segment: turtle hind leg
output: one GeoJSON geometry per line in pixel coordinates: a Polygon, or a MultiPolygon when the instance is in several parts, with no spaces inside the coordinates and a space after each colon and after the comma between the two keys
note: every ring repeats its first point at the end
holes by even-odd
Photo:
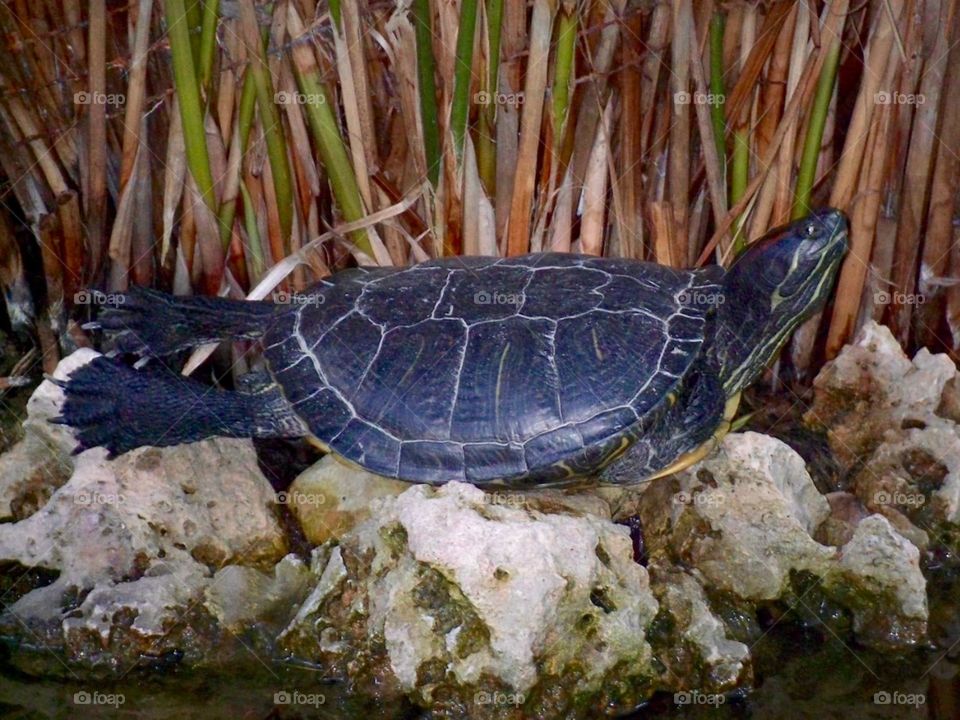
{"type": "Polygon", "coordinates": [[[74,371],[65,382],[57,382],[64,389],[65,399],[60,416],[50,421],[73,427],[78,441],[76,452],[99,446],[107,448],[112,457],[142,446],[161,447],[193,442],[213,437],[291,437],[307,433],[274,385],[252,395],[218,389],[178,375],[162,367],[137,370],[118,360],[100,356],[74,371]]]}
{"type": "Polygon", "coordinates": [[[158,357],[169,355],[201,344],[228,339],[256,339],[265,332],[277,309],[272,303],[240,301],[216,297],[194,296],[176,296],[150,289],[133,287],[129,292],[111,297],[111,303],[102,310],[96,321],[85,325],[89,329],[101,329],[113,336],[116,351],[158,357]]]}

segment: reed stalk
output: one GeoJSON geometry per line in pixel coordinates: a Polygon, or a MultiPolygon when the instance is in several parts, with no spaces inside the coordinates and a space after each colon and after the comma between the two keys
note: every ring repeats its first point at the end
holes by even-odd
{"type": "Polygon", "coordinates": [[[477,0],[461,0],[460,7],[459,24],[455,54],[454,85],[451,107],[451,118],[450,122],[455,154],[458,162],[462,159],[465,138],[471,103],[470,92],[472,81],[472,62],[478,11],[477,0]]]}
{"type": "Polygon", "coordinates": [[[428,181],[436,188],[441,162],[439,134],[439,113],[437,103],[436,70],[432,42],[432,26],[430,0],[413,0],[412,9],[416,39],[417,72],[421,121],[428,181]]]}
{"type": "Polygon", "coordinates": [[[174,85],[178,96],[187,162],[201,199],[212,211],[216,211],[217,203],[206,140],[204,121],[204,110],[200,94],[189,29],[189,18],[183,0],[165,0],[165,5],[174,76],[174,85]]]}
{"type": "MultiPolygon", "coordinates": [[[[365,214],[359,190],[346,147],[313,54],[305,43],[293,45],[292,52],[294,74],[301,92],[306,98],[314,100],[303,105],[316,145],[328,174],[333,192],[343,216],[347,222],[358,222],[365,214]]],[[[375,252],[365,229],[352,231],[350,238],[362,252],[373,258],[375,252]]],[[[288,27],[292,38],[299,39],[304,33],[303,23],[295,9],[291,4],[288,8],[288,27]]]]}

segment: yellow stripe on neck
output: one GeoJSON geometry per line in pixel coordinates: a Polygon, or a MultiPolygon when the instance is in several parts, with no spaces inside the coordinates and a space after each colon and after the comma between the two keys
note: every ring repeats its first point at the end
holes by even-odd
{"type": "Polygon", "coordinates": [[[721,422],[712,436],[705,442],[693,450],[682,455],[665,468],[644,479],[645,482],[674,474],[689,467],[704,458],[717,448],[724,437],[730,430],[735,415],[739,406],[741,394],[738,392],[728,398],[726,402],[721,422]]]}

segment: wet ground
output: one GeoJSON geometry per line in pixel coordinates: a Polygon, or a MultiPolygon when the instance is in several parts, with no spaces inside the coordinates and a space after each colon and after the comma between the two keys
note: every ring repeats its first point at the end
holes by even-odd
{"type": "MultiPolygon", "coordinates": [[[[960,716],[960,679],[956,674],[956,665],[939,649],[897,658],[883,657],[844,642],[821,628],[803,629],[784,621],[771,628],[753,648],[759,673],[756,689],[720,696],[687,693],[685,697],[662,694],[654,697],[646,706],[618,717],[633,720],[658,720],[662,718],[729,720],[744,718],[791,720],[903,719],[952,720],[960,716]]],[[[208,720],[311,718],[389,720],[433,718],[402,704],[381,705],[348,697],[340,685],[322,682],[315,673],[278,667],[245,668],[235,676],[163,673],[108,684],[39,681],[0,672],[0,717],[57,719],[122,717],[161,720],[201,717],[208,720]]]]}

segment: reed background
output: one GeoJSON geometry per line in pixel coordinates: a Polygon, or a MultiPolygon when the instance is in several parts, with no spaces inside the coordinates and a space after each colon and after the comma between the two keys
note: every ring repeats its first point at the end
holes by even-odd
{"type": "Polygon", "coordinates": [[[831,306],[799,332],[781,364],[806,378],[871,316],[889,325],[902,344],[956,352],[960,343],[960,255],[956,223],[960,164],[960,14],[957,0],[829,0],[825,2],[651,2],[644,0],[334,0],[222,1],[212,0],[5,0],[0,7],[0,279],[8,313],[0,322],[38,347],[6,375],[24,375],[37,363],[50,371],[60,356],[90,342],[79,326],[104,298],[84,290],[120,291],[135,283],[183,292],[277,298],[351,263],[403,264],[447,254],[516,254],[550,249],[649,259],[676,266],[731,261],[746,240],[822,204],[840,206],[852,219],[851,247],[831,306]]]}

